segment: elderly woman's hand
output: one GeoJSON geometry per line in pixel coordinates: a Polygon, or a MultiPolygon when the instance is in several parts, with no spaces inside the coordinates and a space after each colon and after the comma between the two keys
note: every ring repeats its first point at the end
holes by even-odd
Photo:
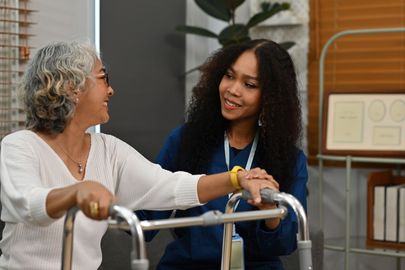
{"type": "Polygon", "coordinates": [[[76,196],[76,200],[78,207],[82,210],[84,214],[90,218],[100,220],[108,218],[109,214],[109,209],[112,203],[114,203],[116,200],[115,196],[104,186],[98,182],[86,180],[78,185],[76,196]]]}
{"type": "MultiPolygon", "coordinates": [[[[270,175],[264,170],[259,168],[256,168],[249,171],[238,171],[238,178],[240,175],[239,181],[241,185],[244,189],[248,190],[248,188],[244,186],[243,182],[245,177],[247,185],[251,184],[249,187],[249,191],[252,195],[253,200],[247,201],[261,210],[267,210],[276,208],[278,206],[274,203],[261,203],[260,190],[266,187],[270,188],[276,191],[279,191],[279,183],[270,175]],[[258,196],[256,198],[254,194],[258,196]]],[[[280,218],[273,218],[265,220],[266,227],[271,230],[277,228],[280,222],[280,218]]]]}
{"type": "Polygon", "coordinates": [[[257,205],[261,205],[261,201],[260,190],[265,188],[269,188],[278,191],[279,185],[277,181],[263,169],[258,168],[254,168],[254,169],[242,171],[243,170],[237,172],[239,182],[242,188],[250,192],[252,196],[252,200],[248,202],[256,206],[257,205]]]}

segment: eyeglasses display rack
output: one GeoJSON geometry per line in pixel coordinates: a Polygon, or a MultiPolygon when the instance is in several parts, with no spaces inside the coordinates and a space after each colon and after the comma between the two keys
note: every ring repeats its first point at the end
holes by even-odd
{"type": "Polygon", "coordinates": [[[0,140],[6,135],[16,130],[24,128],[25,119],[25,115],[22,104],[18,97],[18,83],[23,72],[24,66],[30,58],[30,53],[33,48],[29,46],[30,38],[34,35],[30,33],[31,27],[35,22],[30,21],[30,15],[37,10],[29,9],[29,0],[1,0],[0,3],[0,140]]]}

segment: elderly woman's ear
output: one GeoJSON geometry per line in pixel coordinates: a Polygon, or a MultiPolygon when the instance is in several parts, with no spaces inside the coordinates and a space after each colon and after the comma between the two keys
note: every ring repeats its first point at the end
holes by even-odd
{"type": "Polygon", "coordinates": [[[76,105],[77,104],[79,103],[79,96],[81,95],[81,91],[77,89],[75,90],[73,90],[73,99],[76,105]]]}

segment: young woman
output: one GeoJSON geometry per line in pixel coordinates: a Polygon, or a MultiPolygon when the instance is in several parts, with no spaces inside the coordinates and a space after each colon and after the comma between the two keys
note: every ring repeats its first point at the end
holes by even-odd
{"type": "MultiPolygon", "coordinates": [[[[156,161],[170,171],[182,170],[194,173],[204,173],[208,174],[224,172],[237,165],[248,169],[258,165],[272,175],[272,188],[292,194],[306,207],[306,189],[307,177],[306,157],[298,147],[301,134],[301,109],[298,94],[296,76],[291,58],[285,50],[273,41],[259,39],[226,47],[213,54],[202,67],[201,77],[194,90],[186,124],[174,130],[169,136],[156,161]]],[[[296,248],[297,219],[291,209],[284,221],[277,218],[263,221],[236,223],[236,231],[244,240],[245,269],[284,269],[278,256],[291,254],[296,248]]],[[[169,244],[157,268],[163,270],[176,269],[220,269],[223,232],[223,226],[182,228],[175,230],[176,239],[169,244]]],[[[176,217],[198,216],[209,210],[219,210],[224,211],[228,196],[223,196],[204,205],[176,212],[176,217]]],[[[265,204],[251,205],[242,200],[235,211],[275,208],[275,205],[265,204]]],[[[138,213],[147,219],[167,218],[172,212],[149,212],[138,213]]]]}

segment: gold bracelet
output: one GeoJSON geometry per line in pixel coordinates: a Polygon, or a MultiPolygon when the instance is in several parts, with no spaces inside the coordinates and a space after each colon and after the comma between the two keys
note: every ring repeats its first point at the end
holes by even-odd
{"type": "Polygon", "coordinates": [[[245,170],[242,167],[238,166],[234,166],[230,172],[230,181],[232,186],[237,190],[241,190],[242,188],[239,183],[238,177],[237,176],[237,172],[241,170],[245,170]]]}

